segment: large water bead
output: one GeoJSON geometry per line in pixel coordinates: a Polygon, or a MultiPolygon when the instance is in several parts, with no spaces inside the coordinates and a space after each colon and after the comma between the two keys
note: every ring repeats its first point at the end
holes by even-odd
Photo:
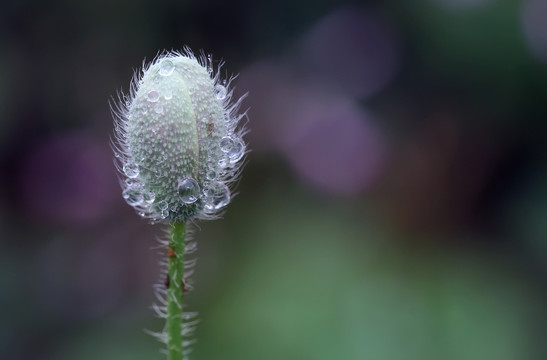
{"type": "Polygon", "coordinates": [[[128,178],[133,179],[137,178],[140,172],[139,166],[136,164],[132,162],[130,162],[123,165],[123,171],[126,175],[128,178]]]}
{"type": "Polygon", "coordinates": [[[210,183],[204,190],[203,193],[204,208],[206,212],[213,213],[219,210],[229,204],[231,195],[228,186],[221,182],[210,183]]]}
{"type": "Polygon", "coordinates": [[[197,201],[199,197],[200,189],[198,182],[192,178],[187,178],[180,181],[178,185],[177,191],[180,198],[185,204],[191,204],[197,201]]]}

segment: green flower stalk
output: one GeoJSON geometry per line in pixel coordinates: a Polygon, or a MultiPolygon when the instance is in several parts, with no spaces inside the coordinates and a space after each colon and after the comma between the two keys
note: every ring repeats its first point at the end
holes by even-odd
{"type": "Polygon", "coordinates": [[[210,56],[196,58],[187,47],[183,52],[167,52],[159,55],[134,76],[129,95],[120,95],[120,101],[113,107],[116,140],[114,144],[118,168],[122,174],[123,199],[142,217],[148,219],[153,223],[169,224],[169,239],[163,243],[167,259],[166,266],[165,283],[156,287],[160,305],[153,305],[157,315],[166,318],[166,328],[155,335],[167,344],[168,360],[183,360],[190,351],[189,346],[194,340],[190,338],[196,324],[195,313],[183,311],[183,296],[192,287],[189,277],[194,260],[185,262],[185,255],[195,250],[195,244],[186,237],[186,226],[189,221],[214,219],[219,217],[232,198],[230,186],[238,177],[247,148],[243,138],[246,132],[245,113],[239,114],[239,108],[243,97],[233,102],[230,87],[233,77],[227,80],[220,80],[219,70],[222,63],[215,70],[210,56]]]}

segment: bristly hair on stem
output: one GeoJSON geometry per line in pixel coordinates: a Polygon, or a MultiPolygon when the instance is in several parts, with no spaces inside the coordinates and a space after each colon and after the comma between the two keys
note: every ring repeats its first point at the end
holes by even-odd
{"type": "Polygon", "coordinates": [[[193,270],[198,258],[188,258],[196,249],[196,242],[192,240],[186,223],[171,223],[169,227],[167,240],[161,241],[162,269],[160,282],[154,287],[159,304],[153,304],[152,308],[157,316],[166,320],[164,329],[160,332],[146,331],[166,345],[165,352],[170,360],[185,360],[192,350],[191,346],[196,340],[193,336],[199,321],[197,312],[186,311],[184,301],[185,295],[193,289],[190,276],[193,274],[193,270]]]}

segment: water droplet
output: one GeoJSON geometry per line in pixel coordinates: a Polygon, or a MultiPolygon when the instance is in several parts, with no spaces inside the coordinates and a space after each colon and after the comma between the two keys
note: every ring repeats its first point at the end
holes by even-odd
{"type": "Polygon", "coordinates": [[[122,195],[125,200],[129,205],[133,206],[137,206],[142,204],[144,200],[142,192],[138,189],[133,187],[129,187],[123,191],[122,195]]]}
{"type": "Polygon", "coordinates": [[[226,88],[222,85],[218,84],[215,87],[215,95],[218,100],[223,100],[226,98],[227,92],[226,88]]]}
{"type": "Polygon", "coordinates": [[[230,201],[230,190],[225,184],[218,182],[211,187],[205,190],[204,193],[206,197],[205,200],[205,211],[211,213],[216,211],[227,205],[230,201]]]}
{"type": "Polygon", "coordinates": [[[166,89],[164,93],[164,97],[167,101],[168,100],[172,99],[173,95],[171,90],[167,89],[166,89]]]}
{"type": "Polygon", "coordinates": [[[167,218],[169,215],[169,210],[167,209],[163,209],[162,211],[161,209],[160,217],[163,219],[167,218]]]}
{"type": "Polygon", "coordinates": [[[158,178],[160,178],[162,175],[160,170],[158,170],[155,172],[155,176],[158,178]]]}
{"type": "Polygon", "coordinates": [[[158,114],[163,114],[164,110],[163,106],[160,104],[156,104],[154,108],[154,111],[158,114]]]}
{"type": "Polygon", "coordinates": [[[230,137],[223,137],[220,143],[220,150],[226,153],[230,152],[232,148],[234,145],[234,140],[230,137]]]}
{"type": "Polygon", "coordinates": [[[209,169],[206,174],[206,178],[209,180],[215,180],[217,176],[217,171],[216,173],[215,169],[209,169]]]}
{"type": "Polygon", "coordinates": [[[163,76],[170,76],[173,72],[175,68],[175,67],[171,60],[167,59],[164,59],[161,64],[160,67],[159,73],[163,76]]]}
{"type": "Polygon", "coordinates": [[[196,202],[199,196],[200,189],[197,181],[192,178],[187,178],[180,181],[178,185],[178,193],[181,199],[184,203],[189,204],[196,202]]]}
{"type": "Polygon", "coordinates": [[[131,162],[126,164],[123,167],[123,171],[129,178],[133,179],[139,176],[139,166],[136,164],[131,162]]]}
{"type": "Polygon", "coordinates": [[[155,193],[152,191],[148,190],[144,190],[142,194],[143,194],[143,200],[148,204],[152,204],[155,200],[155,193]]]}
{"type": "Polygon", "coordinates": [[[178,207],[176,204],[171,207],[171,212],[176,213],[178,209],[178,207]]]}
{"type": "Polygon", "coordinates": [[[147,97],[150,102],[156,102],[158,101],[160,96],[158,91],[152,90],[148,92],[147,97]]]}
{"type": "Polygon", "coordinates": [[[218,162],[219,166],[224,169],[230,166],[230,158],[226,156],[223,156],[218,162]]]}
{"type": "Polygon", "coordinates": [[[163,201],[158,202],[157,206],[159,210],[164,210],[168,209],[168,202],[165,200],[161,200],[163,201]]]}
{"type": "Polygon", "coordinates": [[[241,140],[236,140],[233,145],[231,149],[227,152],[227,154],[230,158],[231,162],[236,162],[240,160],[243,157],[244,153],[244,146],[241,140]]]}

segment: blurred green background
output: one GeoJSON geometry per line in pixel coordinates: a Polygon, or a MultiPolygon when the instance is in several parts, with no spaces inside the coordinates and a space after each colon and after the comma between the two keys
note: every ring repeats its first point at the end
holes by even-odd
{"type": "Polygon", "coordinates": [[[118,90],[127,92],[133,72],[163,49],[181,49],[184,45],[213,54],[215,61],[226,60],[223,75],[238,74],[235,93],[250,92],[242,107],[249,108],[249,158],[235,197],[222,220],[197,224],[195,234],[199,247],[194,290],[188,297],[189,309],[201,312],[192,359],[400,360],[530,360],[547,359],[547,141],[547,0],[285,1],[31,1],[6,0],[0,7],[0,359],[109,360],[163,359],[160,345],[142,329],[161,330],[164,321],[155,318],[150,307],[159,272],[156,238],[163,235],[163,227],[146,224],[123,202],[109,144],[113,126],[108,103],[118,90]]]}

